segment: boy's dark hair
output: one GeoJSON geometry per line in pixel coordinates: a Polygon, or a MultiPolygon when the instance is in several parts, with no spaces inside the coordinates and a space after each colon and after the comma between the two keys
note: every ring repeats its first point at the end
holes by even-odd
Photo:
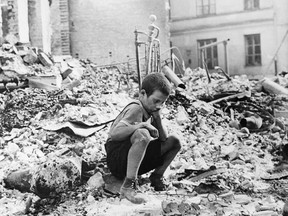
{"type": "Polygon", "coordinates": [[[151,95],[152,95],[155,90],[159,90],[161,92],[166,95],[169,95],[171,90],[171,86],[167,78],[161,73],[149,73],[143,80],[141,89],[144,89],[148,97],[151,95]]]}

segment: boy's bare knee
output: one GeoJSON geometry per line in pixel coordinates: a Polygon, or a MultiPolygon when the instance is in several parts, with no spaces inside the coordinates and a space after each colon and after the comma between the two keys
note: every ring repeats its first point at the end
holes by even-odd
{"type": "Polygon", "coordinates": [[[142,143],[146,144],[146,143],[148,144],[150,142],[151,138],[149,131],[146,129],[144,129],[140,128],[142,129],[138,129],[132,134],[131,138],[131,142],[134,143],[142,143]]]}
{"type": "Polygon", "coordinates": [[[181,148],[181,143],[179,137],[175,135],[171,135],[167,138],[171,140],[172,145],[174,149],[180,150],[181,148]]]}

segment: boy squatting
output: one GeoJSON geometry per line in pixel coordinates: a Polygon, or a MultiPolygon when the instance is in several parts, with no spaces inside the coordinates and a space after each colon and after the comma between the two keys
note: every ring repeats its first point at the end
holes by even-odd
{"type": "Polygon", "coordinates": [[[168,136],[166,130],[162,124],[160,113],[161,108],[170,94],[171,86],[166,77],[161,73],[150,73],[143,80],[139,94],[139,98],[125,107],[115,120],[111,126],[105,146],[107,157],[107,165],[113,175],[118,178],[124,180],[120,190],[120,198],[125,198],[133,203],[140,204],[146,202],[146,199],[136,192],[136,182],[137,176],[148,172],[154,170],[149,178],[152,186],[157,191],[162,191],[166,189],[163,179],[163,175],[165,171],[180,150],[181,146],[180,141],[177,137],[172,135],[168,136]]]}

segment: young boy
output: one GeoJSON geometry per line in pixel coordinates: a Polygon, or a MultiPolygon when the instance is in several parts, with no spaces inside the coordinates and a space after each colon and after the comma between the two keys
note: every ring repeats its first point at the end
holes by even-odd
{"type": "Polygon", "coordinates": [[[174,136],[168,136],[166,131],[162,124],[160,113],[160,109],[170,94],[171,88],[170,83],[162,73],[151,73],[144,78],[139,95],[139,99],[129,104],[124,109],[115,120],[110,129],[105,147],[107,154],[107,164],[112,174],[119,179],[125,179],[120,191],[120,197],[125,198],[133,203],[140,204],[147,201],[136,193],[136,181],[137,175],[141,175],[154,169],[149,178],[151,182],[151,186],[157,191],[162,191],[167,188],[163,181],[163,174],[181,148],[179,139],[174,136]]]}

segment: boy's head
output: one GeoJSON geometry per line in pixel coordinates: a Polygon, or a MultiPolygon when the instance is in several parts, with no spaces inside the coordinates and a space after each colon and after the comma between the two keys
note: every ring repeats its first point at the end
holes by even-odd
{"type": "Polygon", "coordinates": [[[150,73],[143,79],[142,83],[141,90],[145,90],[147,97],[148,97],[153,94],[153,92],[157,90],[161,92],[165,95],[167,96],[169,95],[171,90],[171,86],[167,78],[161,73],[150,73]]]}
{"type": "Polygon", "coordinates": [[[151,73],[144,78],[140,92],[139,98],[147,112],[151,114],[152,113],[160,110],[169,95],[171,90],[171,86],[169,82],[165,76],[163,74],[159,73],[151,73]]]}

